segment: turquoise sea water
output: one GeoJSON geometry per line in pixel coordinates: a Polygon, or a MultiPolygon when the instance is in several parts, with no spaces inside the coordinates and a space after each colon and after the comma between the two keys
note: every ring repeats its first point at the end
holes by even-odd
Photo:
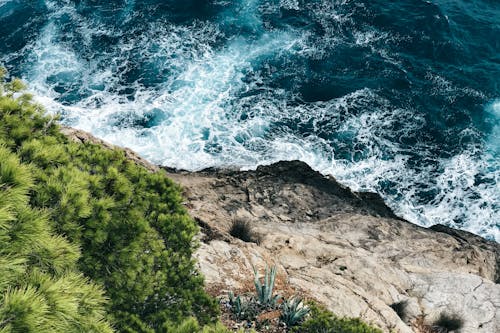
{"type": "Polygon", "coordinates": [[[65,123],[91,132],[113,143],[132,148],[151,161],[173,167],[195,170],[213,166],[236,166],[247,169],[281,160],[301,159],[323,173],[332,175],[355,190],[377,191],[399,215],[424,226],[440,223],[460,228],[500,241],[500,6],[495,0],[377,1],[318,0],[162,1],[41,0],[35,1],[0,0],[0,60],[11,73],[28,81],[37,98],[51,113],[60,113],[65,123]]]}

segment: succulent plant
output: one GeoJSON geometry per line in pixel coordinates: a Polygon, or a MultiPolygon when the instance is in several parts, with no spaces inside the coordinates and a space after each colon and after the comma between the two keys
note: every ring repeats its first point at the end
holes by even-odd
{"type": "Polygon", "coordinates": [[[282,322],[283,322],[288,326],[286,327],[291,327],[301,322],[310,311],[309,307],[305,306],[300,298],[296,297],[290,299],[283,302],[281,309],[282,309],[282,313],[280,318],[282,322]]]}
{"type": "Polygon", "coordinates": [[[252,298],[248,300],[239,296],[235,296],[233,292],[229,292],[229,304],[232,312],[237,319],[242,320],[247,320],[251,321],[255,319],[260,310],[258,305],[254,299],[252,298]]]}
{"type": "Polygon", "coordinates": [[[273,291],[275,282],[276,272],[276,268],[275,266],[270,269],[266,266],[265,275],[262,283],[257,270],[254,266],[254,282],[256,290],[258,301],[263,306],[270,308],[275,308],[282,296],[277,295],[273,295],[273,291]]]}

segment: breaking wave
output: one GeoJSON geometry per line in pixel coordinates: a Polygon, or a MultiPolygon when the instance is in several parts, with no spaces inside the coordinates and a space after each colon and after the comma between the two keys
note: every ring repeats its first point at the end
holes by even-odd
{"type": "Polygon", "coordinates": [[[0,60],[10,71],[28,82],[36,97],[51,113],[60,114],[64,123],[90,132],[110,142],[133,149],[152,162],[193,171],[215,166],[249,169],[281,160],[299,159],[356,190],[378,191],[399,215],[425,227],[438,223],[466,230],[500,242],[499,174],[500,98],[500,45],[494,42],[500,32],[500,10],[488,1],[464,2],[404,0],[393,3],[378,1],[301,1],[297,0],[195,1],[33,1],[0,0],[0,60]]]}

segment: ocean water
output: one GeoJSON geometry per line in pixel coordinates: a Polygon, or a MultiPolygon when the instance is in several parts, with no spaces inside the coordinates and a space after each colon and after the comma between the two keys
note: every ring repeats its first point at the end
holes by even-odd
{"type": "Polygon", "coordinates": [[[439,223],[469,231],[500,242],[500,4],[497,0],[371,1],[325,0],[242,0],[238,1],[220,0],[121,0],[0,0],[0,61],[13,75],[25,79],[37,99],[50,113],[60,114],[65,124],[86,130],[110,142],[131,148],[155,163],[190,170],[228,166],[248,169],[281,160],[300,159],[325,174],[330,174],[355,190],[379,192],[398,215],[418,224],[428,226],[439,223]]]}

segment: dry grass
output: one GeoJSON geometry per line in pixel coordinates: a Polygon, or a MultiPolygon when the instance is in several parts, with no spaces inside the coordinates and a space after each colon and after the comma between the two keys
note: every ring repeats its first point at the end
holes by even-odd
{"type": "Polygon", "coordinates": [[[231,227],[229,231],[230,235],[241,240],[245,242],[252,243],[260,244],[262,238],[257,234],[255,233],[249,221],[244,219],[234,219],[232,223],[231,227]]]}
{"type": "Polygon", "coordinates": [[[424,316],[420,316],[412,322],[412,326],[416,333],[440,333],[459,332],[463,325],[463,320],[456,315],[441,314],[438,320],[431,324],[427,323],[424,316]]]}

